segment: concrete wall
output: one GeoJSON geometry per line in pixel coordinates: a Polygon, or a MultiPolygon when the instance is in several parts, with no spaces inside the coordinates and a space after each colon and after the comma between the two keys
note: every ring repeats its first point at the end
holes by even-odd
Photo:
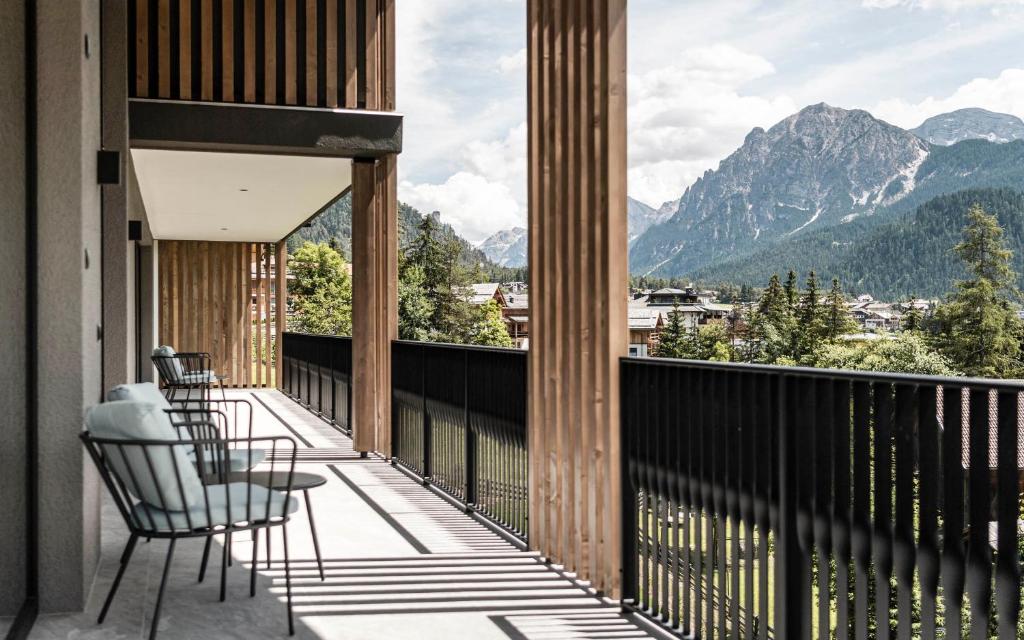
{"type": "Polygon", "coordinates": [[[24,2],[0,2],[0,87],[5,87],[0,93],[0,209],[3,213],[3,231],[0,235],[0,325],[0,353],[4,354],[4,364],[0,371],[0,403],[5,417],[0,422],[0,463],[4,484],[0,497],[0,539],[3,545],[0,561],[0,616],[14,615],[25,598],[26,579],[25,494],[27,466],[26,461],[26,381],[24,375],[14,375],[25,371],[27,360],[25,344],[26,314],[26,274],[25,121],[24,2]]]}
{"type": "Polygon", "coordinates": [[[99,401],[103,388],[101,357],[102,286],[101,195],[96,180],[96,155],[101,146],[100,107],[100,0],[38,0],[38,72],[39,245],[38,249],[39,307],[37,322],[39,337],[39,491],[40,609],[44,612],[81,610],[96,567],[99,550],[99,481],[77,437],[85,408],[99,401]]]}
{"type": "Polygon", "coordinates": [[[128,239],[129,212],[127,82],[127,3],[123,0],[102,0],[102,47],[100,52],[102,69],[102,145],[104,149],[120,152],[122,168],[121,184],[102,186],[103,208],[103,319],[104,329],[103,358],[104,366],[103,387],[107,389],[124,382],[135,381],[135,307],[134,298],[135,282],[135,244],[128,239]]]}

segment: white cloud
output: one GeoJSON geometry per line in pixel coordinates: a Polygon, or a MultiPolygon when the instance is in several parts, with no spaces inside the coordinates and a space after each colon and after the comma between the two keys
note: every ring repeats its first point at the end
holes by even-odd
{"type": "Polygon", "coordinates": [[[501,72],[507,74],[513,74],[525,70],[527,61],[527,50],[523,48],[513,54],[501,56],[498,60],[497,65],[501,72]]]}
{"type": "Polygon", "coordinates": [[[705,170],[716,167],[719,161],[740,146],[746,134],[755,126],[767,127],[797,110],[797,105],[787,96],[771,97],[743,95],[742,88],[746,83],[773,74],[776,70],[768,60],[725,44],[684,50],[672,65],[629,77],[629,109],[630,195],[655,206],[678,197],[705,170]]]}
{"type": "Polygon", "coordinates": [[[992,7],[1024,5],[1024,0],[862,0],[862,6],[869,8],[877,8],[886,9],[899,7],[917,9],[941,9],[947,11],[985,7],[992,7]]]}
{"type": "Polygon", "coordinates": [[[976,78],[956,89],[951,95],[942,98],[928,97],[916,103],[897,98],[881,101],[872,111],[876,116],[899,126],[910,128],[916,127],[924,120],[938,114],[969,107],[978,107],[1001,113],[1008,113],[1024,117],[1024,69],[1013,68],[1003,70],[996,78],[976,78]]]}
{"type": "Polygon", "coordinates": [[[495,232],[514,226],[525,226],[527,209],[526,196],[526,151],[527,125],[523,122],[508,132],[504,139],[488,141],[472,140],[465,145],[461,164],[463,168],[442,183],[416,183],[406,180],[399,185],[399,198],[423,212],[440,211],[442,220],[450,224],[471,242],[479,242],[495,232]]]}
{"type": "Polygon", "coordinates": [[[523,225],[523,211],[507,185],[473,173],[461,171],[451,176],[443,184],[414,184],[402,181],[400,188],[402,200],[423,212],[441,211],[444,222],[451,224],[464,238],[475,243],[483,240],[497,230],[523,225]]]}

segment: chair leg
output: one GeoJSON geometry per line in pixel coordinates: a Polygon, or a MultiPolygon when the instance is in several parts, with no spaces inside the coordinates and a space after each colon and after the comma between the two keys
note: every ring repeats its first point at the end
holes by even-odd
{"type": "Polygon", "coordinates": [[[132,533],[121,556],[119,568],[97,620],[97,624],[102,624],[104,620],[126,570],[138,539],[137,535],[132,533]]]}
{"type": "Polygon", "coordinates": [[[320,548],[312,509],[308,490],[303,490],[307,510],[307,514],[309,522],[313,543],[321,581],[325,580],[324,572],[320,548]]]}
{"type": "Polygon", "coordinates": [[[288,623],[289,635],[294,635],[294,630],[292,606],[292,593],[290,575],[290,565],[288,549],[287,526],[286,522],[282,527],[286,586],[288,623]]]}
{"type": "Polygon", "coordinates": [[[252,558],[250,580],[250,597],[254,597],[256,589],[257,567],[257,559],[259,536],[259,529],[257,528],[252,530],[252,558]]]}
{"type": "Polygon", "coordinates": [[[228,546],[228,534],[225,534],[225,539],[222,550],[221,577],[219,598],[222,603],[226,598],[226,581],[228,561],[228,557],[230,553],[228,546]]]}
{"type": "Polygon", "coordinates": [[[198,582],[202,583],[204,580],[209,558],[210,551],[212,544],[212,536],[208,536],[206,539],[199,573],[198,582]]]}
{"type": "Polygon", "coordinates": [[[150,633],[149,640],[155,640],[159,626],[160,614],[162,603],[176,542],[176,538],[170,538],[169,543],[168,552],[154,610],[150,633]]]}
{"type": "Polygon", "coordinates": [[[272,529],[268,527],[266,531],[266,540],[267,570],[271,569],[271,533],[272,529]]]}

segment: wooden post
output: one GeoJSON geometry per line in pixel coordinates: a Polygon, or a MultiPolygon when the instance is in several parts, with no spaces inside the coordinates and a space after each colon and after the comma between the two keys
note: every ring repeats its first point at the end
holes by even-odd
{"type": "Polygon", "coordinates": [[[395,158],[380,160],[355,160],[353,165],[352,204],[353,308],[353,438],[355,450],[362,452],[376,451],[390,457],[391,391],[391,341],[397,338],[397,203],[395,187],[395,158]]]}
{"type": "Polygon", "coordinates": [[[287,243],[283,240],[277,243],[275,259],[275,281],[274,304],[275,328],[275,377],[274,386],[280,389],[283,378],[283,350],[282,335],[286,329],[287,297],[287,243]]]}
{"type": "Polygon", "coordinates": [[[626,0],[601,0],[589,4],[564,0],[528,0],[528,41],[530,316],[529,390],[530,508],[529,544],[610,596],[619,597],[622,519],[619,442],[619,359],[628,353],[627,300],[626,155],[626,0]]]}

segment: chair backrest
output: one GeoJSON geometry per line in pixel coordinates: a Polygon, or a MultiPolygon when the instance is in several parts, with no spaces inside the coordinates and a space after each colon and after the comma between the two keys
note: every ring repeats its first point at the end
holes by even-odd
{"type": "Polygon", "coordinates": [[[185,372],[181,362],[173,348],[167,345],[162,345],[153,350],[151,358],[158,371],[159,375],[166,384],[179,384],[184,380],[185,372]]]}
{"type": "Polygon", "coordinates": [[[140,382],[142,383],[124,384],[118,385],[112,388],[107,394],[107,401],[130,401],[154,404],[163,409],[168,409],[172,408],[170,403],[156,385],[151,382],[140,382]]]}
{"type": "Polygon", "coordinates": [[[90,408],[86,418],[88,432],[95,438],[123,441],[123,444],[103,444],[101,448],[110,470],[130,493],[138,499],[161,509],[179,511],[202,503],[204,499],[203,487],[197,471],[188,456],[185,446],[172,444],[180,439],[163,407],[151,403],[124,400],[104,403],[90,408]],[[152,447],[142,446],[141,442],[160,442],[169,444],[152,447]]]}

